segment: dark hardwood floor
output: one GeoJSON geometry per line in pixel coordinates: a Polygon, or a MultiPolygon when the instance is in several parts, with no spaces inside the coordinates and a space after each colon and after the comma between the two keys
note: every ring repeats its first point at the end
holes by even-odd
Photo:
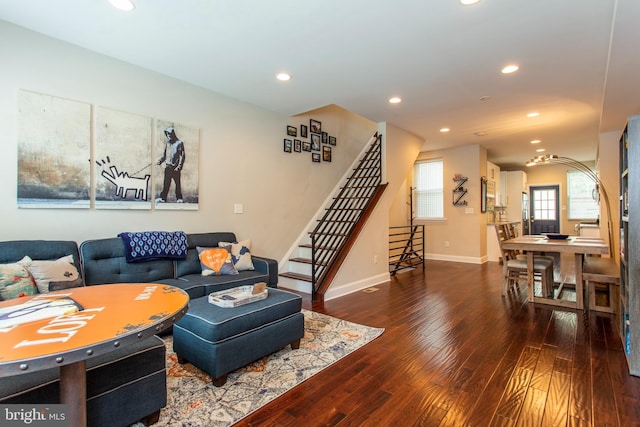
{"type": "Polygon", "coordinates": [[[420,270],[400,274],[370,293],[359,292],[321,304],[304,303],[305,308],[366,325],[385,328],[383,335],[236,424],[242,426],[640,426],[640,379],[629,375],[613,315],[572,311],[526,302],[526,286],[505,299],[501,295],[501,266],[496,263],[477,265],[428,260],[425,273],[420,270]]]}

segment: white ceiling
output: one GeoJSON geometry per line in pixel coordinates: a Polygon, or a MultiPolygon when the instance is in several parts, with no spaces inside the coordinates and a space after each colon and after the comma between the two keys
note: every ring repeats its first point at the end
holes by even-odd
{"type": "Polygon", "coordinates": [[[640,113],[640,0],[482,0],[474,6],[461,6],[458,0],[318,0],[134,0],[137,8],[130,14],[113,9],[106,0],[0,0],[0,19],[285,115],[294,115],[333,103],[376,122],[387,121],[426,139],[425,150],[479,143],[488,149],[489,160],[503,166],[521,165],[536,154],[530,139],[542,139],[540,146],[552,153],[587,160],[595,159],[599,132],[621,131],[628,116],[640,113]],[[511,76],[500,75],[499,69],[510,62],[519,64],[521,70],[511,76]],[[294,77],[284,84],[273,77],[284,70],[294,77]],[[402,104],[390,105],[387,98],[396,95],[403,98],[402,104]],[[537,119],[525,117],[532,110],[541,113],[537,119]],[[444,126],[452,129],[447,135],[438,131],[444,126]]]}

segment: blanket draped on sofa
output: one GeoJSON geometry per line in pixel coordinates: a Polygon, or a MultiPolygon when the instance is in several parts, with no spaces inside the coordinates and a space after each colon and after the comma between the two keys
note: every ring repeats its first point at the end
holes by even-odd
{"type": "Polygon", "coordinates": [[[117,235],[123,240],[126,262],[139,262],[157,259],[185,259],[187,252],[187,237],[185,233],[180,231],[173,232],[153,231],[147,232],[124,232],[117,235]]]}

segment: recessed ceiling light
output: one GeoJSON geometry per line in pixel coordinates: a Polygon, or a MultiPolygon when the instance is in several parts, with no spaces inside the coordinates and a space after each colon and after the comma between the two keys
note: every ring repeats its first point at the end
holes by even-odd
{"type": "Polygon", "coordinates": [[[474,132],[475,137],[476,136],[480,136],[479,137],[487,135],[484,133],[486,132],[481,131],[478,131],[474,132]]]}
{"type": "Polygon", "coordinates": [[[535,140],[531,140],[530,143],[533,144],[537,144],[541,142],[541,140],[537,139],[533,139],[535,140]]]}
{"type": "Polygon", "coordinates": [[[526,115],[530,118],[537,117],[541,114],[538,112],[532,112],[526,115]]]}
{"type": "Polygon", "coordinates": [[[481,0],[460,0],[460,3],[463,5],[471,5],[476,3],[480,1],[481,0]]]}
{"type": "Polygon", "coordinates": [[[291,75],[290,75],[287,73],[280,73],[278,74],[277,74],[276,78],[281,81],[287,81],[291,80],[291,75]]]}
{"type": "Polygon", "coordinates": [[[389,99],[389,103],[394,104],[396,104],[402,102],[402,99],[399,97],[392,97],[389,99]]]}
{"type": "Polygon", "coordinates": [[[486,101],[491,99],[491,96],[483,96],[479,98],[481,102],[482,101],[486,101]]]}
{"type": "Polygon", "coordinates": [[[514,64],[512,64],[504,67],[501,71],[504,74],[509,74],[514,72],[518,70],[519,68],[519,66],[514,64]]]}
{"type": "Polygon", "coordinates": [[[450,131],[450,129],[446,127],[444,127],[440,129],[441,134],[442,133],[446,133],[450,131]]]}
{"type": "Polygon", "coordinates": [[[127,11],[132,11],[135,7],[135,6],[132,0],[109,0],[109,3],[114,7],[120,10],[127,11]]]}
{"type": "Polygon", "coordinates": [[[543,152],[547,150],[543,148],[542,148],[541,149],[537,149],[536,152],[543,152]]]}

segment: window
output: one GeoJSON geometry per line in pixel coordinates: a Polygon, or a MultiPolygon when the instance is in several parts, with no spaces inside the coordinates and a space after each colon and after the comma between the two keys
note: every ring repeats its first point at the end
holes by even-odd
{"type": "Polygon", "coordinates": [[[584,173],[579,171],[567,171],[567,180],[568,214],[568,219],[572,220],[585,219],[596,219],[599,215],[599,207],[597,201],[593,198],[598,196],[594,180],[584,173]]]}
{"type": "Polygon", "coordinates": [[[415,209],[416,218],[421,219],[444,219],[443,188],[443,161],[439,159],[433,160],[417,162],[414,167],[415,209]]]}

